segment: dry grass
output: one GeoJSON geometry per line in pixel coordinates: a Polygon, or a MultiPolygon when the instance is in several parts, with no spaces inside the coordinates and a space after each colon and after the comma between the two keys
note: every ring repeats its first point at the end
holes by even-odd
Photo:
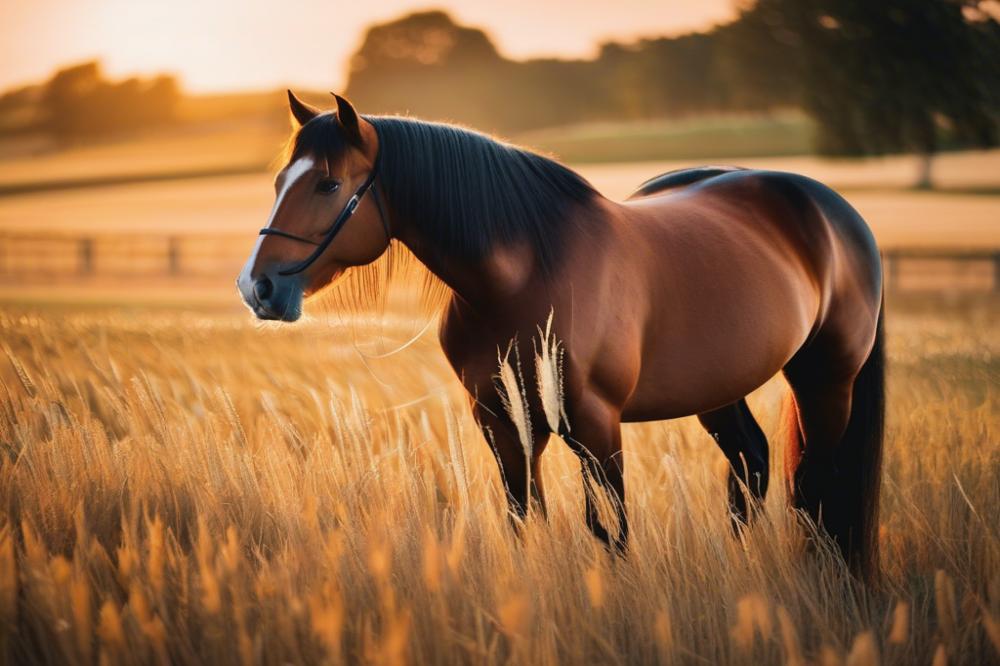
{"type": "MultiPolygon", "coordinates": [[[[804,555],[779,482],[774,484],[763,519],[740,540],[731,535],[725,509],[722,457],[692,420],[626,427],[627,497],[634,525],[633,549],[627,560],[611,559],[585,531],[578,465],[565,448],[554,444],[545,458],[550,520],[530,517],[519,540],[508,528],[496,467],[432,338],[386,359],[369,358],[364,326],[331,328],[322,320],[287,328],[257,328],[244,317],[165,309],[94,310],[8,306],[0,311],[0,652],[6,662],[311,663],[737,663],[840,664],[985,663],[1000,658],[1000,592],[998,363],[1000,306],[995,300],[957,306],[894,304],[890,314],[890,413],[882,525],[885,583],[879,592],[857,588],[830,554],[804,555]]],[[[775,381],[751,397],[765,429],[776,443],[782,386],[775,381]]],[[[411,324],[388,320],[391,337],[405,338],[411,324]]]]}

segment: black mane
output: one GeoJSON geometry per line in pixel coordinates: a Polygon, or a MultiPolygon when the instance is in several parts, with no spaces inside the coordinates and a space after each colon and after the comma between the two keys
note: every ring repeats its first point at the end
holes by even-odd
{"type": "MultiPolygon", "coordinates": [[[[494,140],[484,134],[451,125],[426,122],[400,117],[365,117],[378,131],[381,149],[379,186],[390,210],[418,226],[423,237],[443,255],[474,259],[486,256],[495,245],[527,240],[544,266],[549,268],[556,259],[562,230],[582,219],[573,209],[594,199],[598,194],[584,178],[559,163],[538,154],[494,140]]],[[[322,114],[303,126],[294,141],[293,154],[331,155],[347,146],[334,114],[322,114]]]]}

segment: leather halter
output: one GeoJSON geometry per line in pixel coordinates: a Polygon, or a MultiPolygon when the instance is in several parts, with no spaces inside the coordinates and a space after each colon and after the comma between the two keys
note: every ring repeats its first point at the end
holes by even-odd
{"type": "Polygon", "coordinates": [[[267,227],[260,230],[259,235],[275,235],[317,247],[308,257],[287,269],[278,271],[278,275],[285,276],[294,275],[304,271],[317,261],[355,212],[364,196],[371,190],[379,214],[379,218],[387,238],[391,240],[391,235],[389,227],[386,221],[383,209],[375,184],[379,169],[381,154],[381,144],[375,157],[372,170],[335,219],[321,241],[317,242],[308,238],[278,229],[267,227]]]}

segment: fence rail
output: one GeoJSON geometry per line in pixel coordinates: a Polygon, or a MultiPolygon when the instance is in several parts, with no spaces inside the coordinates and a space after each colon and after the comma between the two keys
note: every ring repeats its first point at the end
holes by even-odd
{"type": "MultiPolygon", "coordinates": [[[[245,234],[194,233],[190,234],[76,234],[0,232],[0,280],[9,283],[40,282],[95,278],[120,279],[183,278],[230,279],[239,271],[254,241],[245,234]]],[[[886,249],[883,254],[887,288],[901,291],[964,289],[1000,291],[1000,248],[897,248],[886,249]]]]}
{"type": "Polygon", "coordinates": [[[234,274],[245,260],[253,240],[244,234],[87,234],[81,235],[67,234],[12,233],[0,233],[0,276],[5,280],[31,281],[35,282],[50,279],[102,277],[108,278],[195,277],[211,278],[234,274]]]}
{"type": "Polygon", "coordinates": [[[893,291],[967,289],[1000,291],[1000,248],[966,248],[901,247],[885,249],[882,254],[886,288],[893,291]]]}

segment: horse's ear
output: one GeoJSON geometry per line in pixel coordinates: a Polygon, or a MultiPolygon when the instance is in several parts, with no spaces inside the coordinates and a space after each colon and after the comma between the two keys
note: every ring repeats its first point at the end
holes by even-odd
{"type": "Polygon", "coordinates": [[[362,141],[358,115],[354,107],[349,100],[341,96],[331,92],[331,94],[336,99],[338,107],[337,112],[337,117],[341,125],[348,135],[357,145],[361,145],[362,141]]]}
{"type": "Polygon", "coordinates": [[[321,113],[319,109],[303,102],[297,98],[291,90],[287,91],[291,113],[296,123],[300,126],[304,125],[321,113]]]}

